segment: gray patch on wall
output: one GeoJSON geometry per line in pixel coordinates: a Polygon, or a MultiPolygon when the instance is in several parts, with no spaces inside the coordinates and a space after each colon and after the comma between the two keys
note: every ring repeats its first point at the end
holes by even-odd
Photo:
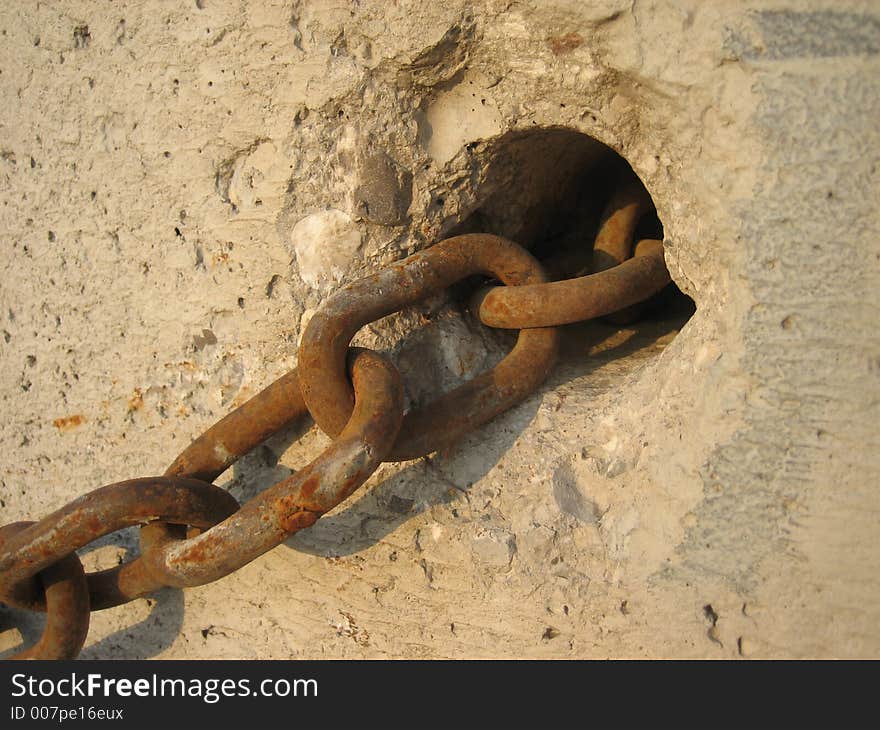
{"type": "Polygon", "coordinates": [[[800,12],[784,10],[774,11],[757,11],[750,16],[754,25],[750,28],[738,28],[729,33],[724,46],[739,58],[747,60],[780,60],[798,58],[819,58],[880,54],[880,18],[872,15],[825,10],[812,12],[800,12]]]}
{"type": "MultiPolygon", "coordinates": [[[[772,187],[756,189],[751,200],[740,203],[741,235],[753,302],[742,324],[746,350],[742,366],[755,383],[743,430],[712,453],[702,471],[704,499],[695,513],[697,519],[679,550],[686,575],[716,575],[745,591],[757,589],[759,562],[772,553],[797,557],[791,535],[801,518],[800,513],[832,459],[837,474],[859,473],[860,453],[877,433],[858,434],[852,415],[864,407],[867,364],[875,336],[858,323],[871,320],[876,291],[871,272],[876,270],[876,237],[863,211],[875,210],[877,155],[862,152],[877,149],[876,119],[880,118],[880,78],[852,75],[844,68],[815,82],[813,94],[803,95],[774,74],[764,74],[756,87],[762,98],[755,121],[767,150],[762,178],[776,181],[772,187]],[[850,160],[846,175],[829,171],[832,160],[850,160]],[[848,449],[839,446],[849,440],[859,445],[848,449]],[[824,241],[836,241],[835,247],[820,245],[824,241]]],[[[841,480],[826,484],[845,498],[841,480]]]]}

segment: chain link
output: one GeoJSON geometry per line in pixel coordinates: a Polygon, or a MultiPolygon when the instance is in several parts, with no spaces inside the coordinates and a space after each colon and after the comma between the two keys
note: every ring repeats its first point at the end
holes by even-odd
{"type": "MultiPolygon", "coordinates": [[[[41,520],[7,538],[0,552],[0,595],[7,604],[32,610],[46,611],[46,598],[34,577],[41,571],[99,538],[121,529],[157,520],[203,528],[212,526],[237,510],[239,505],[232,495],[222,489],[204,481],[175,477],[157,477],[130,480],[101,487],[77,499],[41,520]]],[[[151,592],[162,586],[145,572],[141,557],[130,563],[102,572],[88,575],[90,603],[95,609],[115,606],[151,592]]]]}
{"type": "Polygon", "coordinates": [[[142,550],[151,573],[166,585],[181,587],[199,585],[217,580],[245,565],[282,542],[297,531],[310,526],[322,515],[353,493],[375,470],[391,449],[400,428],[403,415],[403,391],[398,370],[385,357],[369,350],[351,349],[349,358],[350,373],[354,388],[354,409],[345,427],[321,455],[304,468],[256,496],[220,524],[194,537],[182,541],[173,528],[156,521],[141,530],[142,550]]]}
{"type": "Polygon", "coordinates": [[[100,487],[35,523],[14,523],[0,528],[0,601],[17,608],[48,612],[45,630],[38,642],[13,658],[74,658],[85,643],[91,611],[117,606],[166,586],[194,586],[218,580],[257,558],[343,501],[371,476],[381,462],[411,460],[443,448],[523,400],[544,381],[556,360],[559,325],[617,313],[617,322],[638,315],[637,305],[670,283],[659,239],[634,240],[638,223],[653,207],[646,191],[634,177],[620,185],[606,207],[592,251],[591,273],[551,282],[538,260],[516,243],[490,234],[469,234],[447,239],[338,290],[324,302],[307,325],[300,347],[298,368],[290,371],[203,433],[173,461],[164,476],[137,479],[100,487]],[[488,276],[503,284],[477,292],[470,309],[488,326],[520,330],[515,346],[499,364],[427,405],[404,414],[402,381],[396,368],[384,355],[348,345],[360,328],[474,275],[488,276]],[[240,505],[229,493],[211,483],[233,463],[275,433],[308,414],[333,440],[328,448],[307,466],[240,505]],[[76,552],[101,536],[140,524],[141,556],[109,570],[86,574],[76,552]]]}
{"type": "Polygon", "coordinates": [[[634,238],[638,223],[654,209],[649,196],[638,179],[631,179],[620,186],[605,207],[592,252],[591,273],[550,283],[508,287],[492,287],[477,292],[470,306],[484,325],[511,329],[556,326],[614,314],[612,321],[622,324],[635,318],[639,312],[634,306],[664,288],[670,281],[663,255],[662,241],[647,239],[635,242],[634,238]]]}
{"type": "MultiPolygon", "coordinates": [[[[31,647],[17,653],[12,659],[62,659],[75,658],[86,640],[90,623],[90,611],[89,590],[83,566],[75,553],[66,555],[36,574],[47,610],[47,621],[40,639],[31,647]]],[[[4,545],[8,538],[23,531],[34,523],[19,522],[0,527],[0,546],[4,545]]]]}
{"type": "MultiPolygon", "coordinates": [[[[494,235],[472,234],[447,239],[369,276],[344,286],[330,297],[309,321],[301,342],[299,368],[302,395],[316,423],[331,437],[336,437],[351,412],[351,387],[344,375],[344,353],[352,337],[361,327],[446,288],[460,280],[476,274],[488,274],[511,286],[542,284],[547,281],[537,260],[515,243],[494,235]]],[[[497,366],[425,406],[406,415],[401,437],[390,454],[390,460],[403,461],[420,457],[440,449],[519,402],[545,379],[557,357],[558,333],[554,328],[522,329],[513,350],[497,366]]]]}

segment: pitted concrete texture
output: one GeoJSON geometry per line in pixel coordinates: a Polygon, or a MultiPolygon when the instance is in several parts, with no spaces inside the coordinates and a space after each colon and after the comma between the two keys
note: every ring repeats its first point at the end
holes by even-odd
{"type": "MultiPolygon", "coordinates": [[[[576,215],[558,216],[576,178],[599,190],[604,169],[600,141],[627,160],[651,193],[663,222],[669,271],[697,308],[688,322],[674,312],[629,329],[598,323],[566,327],[563,359],[542,389],[450,450],[414,462],[384,465],[351,501],[236,574],[197,590],[170,590],[95,615],[83,657],[859,657],[880,655],[880,494],[880,342],[877,337],[880,70],[877,3],[832,0],[431,2],[117,2],[109,9],[73,1],[3,4],[0,8],[0,224],[3,250],[0,290],[0,523],[37,518],[103,483],[161,473],[191,438],[295,364],[301,329],[334,288],[459,230],[489,230],[534,245],[555,225],[558,235],[580,236],[576,215]]],[[[362,330],[355,342],[394,353],[414,404],[486,369],[510,345],[509,336],[480,327],[453,296],[441,296],[362,330]]],[[[314,459],[329,440],[308,423],[275,436],[220,479],[241,500],[314,459]]],[[[137,534],[127,530],[82,552],[89,568],[112,566],[137,549],[137,534]]],[[[40,621],[0,607],[0,647],[34,639],[40,621]]]]}

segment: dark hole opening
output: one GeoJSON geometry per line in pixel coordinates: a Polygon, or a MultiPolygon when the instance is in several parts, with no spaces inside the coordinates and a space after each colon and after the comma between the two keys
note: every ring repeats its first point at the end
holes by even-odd
{"type": "MultiPolygon", "coordinates": [[[[449,235],[482,232],[504,236],[526,247],[545,265],[552,277],[558,279],[590,273],[588,264],[594,242],[609,201],[619,186],[633,181],[641,182],[626,160],[608,146],[587,135],[564,128],[542,128],[507,134],[489,143],[478,154],[482,161],[477,171],[483,193],[476,209],[451,231],[449,235]]],[[[695,313],[695,304],[673,282],[642,305],[639,321],[676,320],[676,326],[682,325],[695,313]]],[[[640,218],[633,236],[633,243],[644,238],[663,239],[663,226],[651,202],[651,210],[640,218]]]]}

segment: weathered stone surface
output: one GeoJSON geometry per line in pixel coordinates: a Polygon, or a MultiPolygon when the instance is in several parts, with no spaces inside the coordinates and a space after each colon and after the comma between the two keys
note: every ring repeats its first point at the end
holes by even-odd
{"type": "Polygon", "coordinates": [[[370,222],[382,225],[391,226],[403,223],[412,199],[412,175],[409,171],[403,170],[386,154],[380,152],[365,156],[360,165],[359,180],[355,192],[356,210],[361,217],[370,222]]]}
{"type": "Polygon", "coordinates": [[[307,285],[325,292],[330,291],[341,279],[357,255],[362,243],[362,235],[359,229],[345,212],[335,209],[328,209],[311,214],[301,219],[295,224],[291,233],[291,239],[296,258],[297,272],[307,285]]]}
{"type": "MultiPolygon", "coordinates": [[[[104,482],[160,472],[194,435],[295,364],[299,333],[313,311],[333,288],[461,229],[491,230],[535,246],[577,240],[595,224],[595,198],[607,181],[604,143],[624,157],[650,190],[664,227],[670,272],[698,309],[686,325],[669,318],[618,332],[603,324],[569,328],[562,362],[543,388],[519,407],[431,459],[382,467],[360,494],[312,527],[221,583],[144,600],[93,616],[87,657],[875,656],[880,652],[877,513],[880,508],[880,353],[876,333],[880,225],[877,210],[880,91],[877,7],[872,2],[622,2],[382,2],[114,3],[112,13],[80,0],[50,4],[4,3],[0,14],[0,227],[3,252],[0,282],[1,522],[34,519],[104,482]]],[[[360,332],[357,342],[396,354],[412,404],[481,371],[510,344],[462,315],[460,304],[440,296],[360,332]]],[[[230,471],[222,482],[243,499],[299,468],[328,444],[323,434],[301,429],[276,436],[230,471]]],[[[88,551],[90,565],[109,566],[136,547],[136,536],[125,532],[88,551]]],[[[36,624],[0,608],[0,629],[14,620],[29,639],[36,624]]]]}

